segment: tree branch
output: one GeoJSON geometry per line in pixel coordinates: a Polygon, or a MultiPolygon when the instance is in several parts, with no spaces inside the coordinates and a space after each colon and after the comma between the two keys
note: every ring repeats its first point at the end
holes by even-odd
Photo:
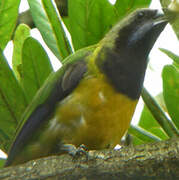
{"type": "Polygon", "coordinates": [[[74,159],[70,155],[52,156],[45,158],[28,162],[25,164],[12,167],[5,168],[0,171],[0,180],[22,180],[49,179],[47,180],[58,179],[62,180],[64,179],[73,180],[77,179],[94,180],[100,179],[107,180],[109,179],[112,180],[120,179],[125,180],[141,180],[145,179],[160,180],[174,180],[179,178],[179,138],[168,140],[151,144],[147,144],[134,147],[127,147],[123,148],[119,151],[111,150],[95,151],[91,151],[90,150],[88,160],[84,154],[74,159]]]}
{"type": "Polygon", "coordinates": [[[28,25],[31,29],[34,28],[35,28],[35,24],[34,23],[31,15],[30,10],[26,10],[28,11],[25,11],[20,14],[19,15],[17,25],[18,27],[18,25],[23,23],[24,24],[28,25]]]}

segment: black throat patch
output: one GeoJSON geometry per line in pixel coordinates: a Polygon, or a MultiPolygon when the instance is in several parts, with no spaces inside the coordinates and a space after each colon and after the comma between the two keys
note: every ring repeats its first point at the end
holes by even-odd
{"type": "Polygon", "coordinates": [[[99,54],[96,63],[100,70],[104,73],[111,84],[117,91],[128,96],[130,98],[135,100],[139,98],[143,84],[144,77],[147,64],[147,60],[136,59],[139,57],[137,56],[133,56],[130,52],[129,50],[129,53],[119,53],[112,49],[107,48],[103,48],[99,54]],[[105,59],[100,59],[102,57],[105,59]],[[100,54],[102,53],[103,55],[100,54]]]}

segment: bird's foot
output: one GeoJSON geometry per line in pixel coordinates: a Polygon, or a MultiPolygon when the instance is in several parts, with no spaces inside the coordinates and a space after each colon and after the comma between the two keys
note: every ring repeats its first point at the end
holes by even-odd
{"type": "Polygon", "coordinates": [[[87,147],[83,144],[82,144],[78,147],[74,146],[76,145],[70,144],[64,144],[62,148],[60,149],[63,151],[67,153],[73,157],[73,158],[77,158],[81,156],[81,155],[85,155],[85,156],[88,161],[88,156],[89,156],[87,147]]]}

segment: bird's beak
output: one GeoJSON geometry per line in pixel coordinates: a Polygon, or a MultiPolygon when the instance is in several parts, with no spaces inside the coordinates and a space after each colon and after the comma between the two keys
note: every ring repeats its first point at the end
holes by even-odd
{"type": "Polygon", "coordinates": [[[156,15],[154,17],[154,21],[153,25],[154,29],[158,30],[157,29],[160,31],[162,31],[166,25],[167,25],[168,21],[167,17],[161,12],[158,10],[156,10],[156,15]]]}

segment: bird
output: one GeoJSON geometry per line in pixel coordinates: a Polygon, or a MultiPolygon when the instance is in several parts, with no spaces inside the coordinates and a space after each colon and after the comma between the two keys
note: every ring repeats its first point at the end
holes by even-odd
{"type": "MultiPolygon", "coordinates": [[[[73,60],[66,60],[62,67],[56,72],[54,76],[45,83],[45,88],[40,89],[42,97],[47,90],[47,97],[35,107],[31,113],[27,114],[26,120],[21,126],[10,148],[6,162],[4,167],[20,164],[35,159],[52,155],[61,154],[65,144],[71,144],[77,147],[83,144],[90,150],[97,150],[109,148],[114,148],[119,142],[128,129],[136,107],[143,85],[144,78],[148,62],[148,56],[158,37],[165,27],[168,22],[163,13],[155,9],[144,8],[142,9],[137,9],[115,25],[104,37],[99,43],[94,46],[93,50],[87,50],[80,54],[81,49],[71,56],[73,60]]],[[[37,93],[38,98],[40,99],[40,93],[37,93]]]]}

